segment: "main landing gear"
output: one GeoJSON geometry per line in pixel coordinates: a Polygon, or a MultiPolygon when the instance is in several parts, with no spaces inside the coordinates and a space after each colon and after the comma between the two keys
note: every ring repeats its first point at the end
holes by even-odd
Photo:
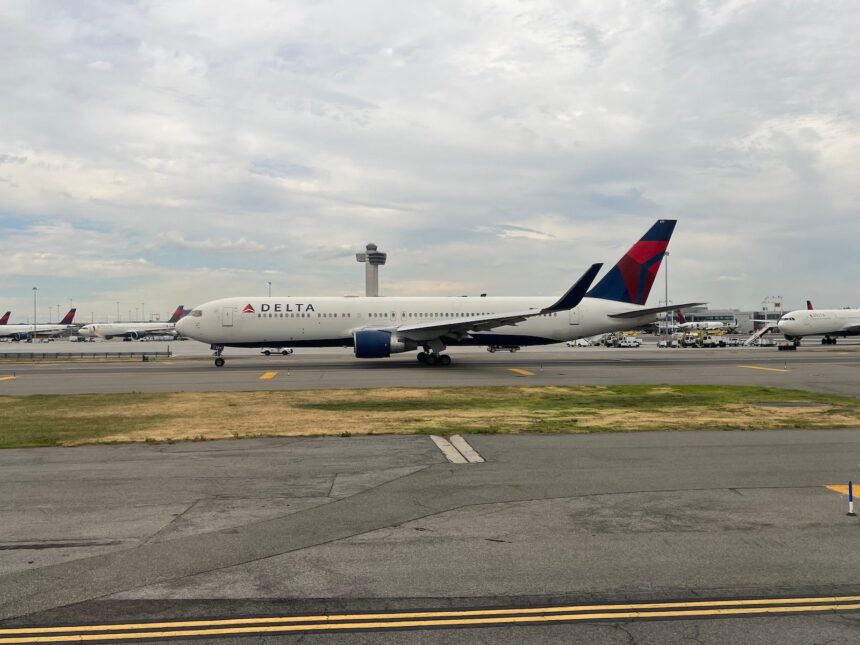
{"type": "Polygon", "coordinates": [[[837,342],[837,338],[833,337],[826,336],[821,339],[821,344],[824,345],[835,345],[837,342]]]}
{"type": "Polygon", "coordinates": [[[216,367],[223,367],[225,364],[225,360],[222,356],[224,346],[216,345],[211,345],[210,349],[211,348],[214,352],[215,359],[214,363],[216,367]]]}
{"type": "Polygon", "coordinates": [[[418,353],[417,360],[422,363],[431,366],[448,366],[452,363],[450,356],[446,354],[439,354],[435,352],[427,352],[423,351],[418,353]]]}

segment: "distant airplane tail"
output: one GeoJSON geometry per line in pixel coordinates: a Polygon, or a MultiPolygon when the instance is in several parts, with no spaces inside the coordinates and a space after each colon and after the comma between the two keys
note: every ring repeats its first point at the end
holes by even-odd
{"type": "Polygon", "coordinates": [[[176,323],[184,315],[185,311],[183,305],[179,305],[171,317],[168,321],[170,323],[176,323]]]}
{"type": "Polygon", "coordinates": [[[658,220],[638,242],[632,246],[624,256],[586,295],[590,297],[641,305],[645,304],[658,271],[677,221],[673,220],[658,220]]]}
{"type": "Polygon", "coordinates": [[[71,308],[64,318],[60,322],[59,324],[64,325],[69,325],[73,324],[73,320],[76,312],[76,308],[71,308]]]}
{"type": "Polygon", "coordinates": [[[678,324],[684,324],[687,322],[682,310],[678,309],[675,313],[675,319],[678,324]]]}
{"type": "Polygon", "coordinates": [[[10,317],[11,312],[7,311],[1,318],[0,316],[0,325],[5,325],[7,324],[10,317]]]}
{"type": "MultiPolygon", "coordinates": [[[[806,300],[807,310],[812,310],[814,309],[812,304],[810,300],[806,300]]],[[[7,315],[8,317],[8,314],[7,315]]]]}

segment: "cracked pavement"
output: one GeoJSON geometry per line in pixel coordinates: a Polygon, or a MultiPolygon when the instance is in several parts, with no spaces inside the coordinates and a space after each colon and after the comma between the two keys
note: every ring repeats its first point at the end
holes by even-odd
{"type": "MultiPolygon", "coordinates": [[[[474,465],[449,465],[427,437],[302,438],[5,451],[0,454],[0,612],[3,626],[87,623],[108,620],[278,615],[311,612],[529,606],[569,603],[858,594],[860,567],[856,546],[858,519],[846,517],[844,497],[821,487],[857,476],[860,430],[466,437],[488,462],[474,465]]],[[[819,615],[551,625],[384,633],[315,634],[245,638],[235,642],[524,642],[554,642],[574,638],[597,643],[652,643],[773,642],[860,642],[858,614],[819,615]]]]}

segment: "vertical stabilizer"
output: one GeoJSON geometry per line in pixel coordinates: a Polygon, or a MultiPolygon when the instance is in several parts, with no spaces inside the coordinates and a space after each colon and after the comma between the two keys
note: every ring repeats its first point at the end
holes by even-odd
{"type": "Polygon", "coordinates": [[[588,297],[604,299],[640,305],[645,304],[658,271],[677,221],[673,220],[658,220],[638,242],[634,244],[615,266],[602,278],[600,282],[587,293],[588,297]]]}
{"type": "Polygon", "coordinates": [[[675,313],[675,318],[677,323],[680,324],[684,324],[687,322],[685,317],[681,309],[677,309],[675,313]]]}
{"type": "Polygon", "coordinates": [[[7,324],[10,317],[11,312],[7,311],[1,318],[0,316],[0,325],[5,325],[7,324]]]}
{"type": "Polygon", "coordinates": [[[809,300],[806,301],[807,309],[808,310],[812,310],[814,309],[811,301],[809,300]]]}
{"type": "Polygon", "coordinates": [[[74,317],[76,312],[76,308],[71,308],[64,318],[60,321],[59,325],[69,325],[73,324],[74,317]]]}
{"type": "Polygon", "coordinates": [[[168,321],[170,323],[176,323],[184,315],[185,311],[183,305],[179,305],[171,317],[168,321]]]}

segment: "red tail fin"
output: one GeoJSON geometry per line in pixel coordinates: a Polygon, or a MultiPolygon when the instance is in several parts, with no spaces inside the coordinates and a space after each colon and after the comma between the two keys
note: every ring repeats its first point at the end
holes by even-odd
{"type": "Polygon", "coordinates": [[[10,317],[11,312],[7,311],[0,319],[0,325],[6,325],[10,317]]]}
{"type": "Polygon", "coordinates": [[[168,321],[170,323],[176,323],[183,315],[185,310],[183,305],[179,305],[171,317],[168,321]]]}
{"type": "Polygon", "coordinates": [[[806,302],[808,311],[809,310],[813,310],[814,309],[812,304],[810,300],[807,300],[806,302]]]}
{"type": "Polygon", "coordinates": [[[675,313],[675,317],[676,321],[680,324],[685,324],[686,320],[684,315],[682,311],[679,308],[675,313]]]}
{"type": "Polygon", "coordinates": [[[73,324],[73,320],[76,312],[76,308],[71,308],[64,318],[60,322],[59,324],[64,325],[69,325],[73,324]]]}

